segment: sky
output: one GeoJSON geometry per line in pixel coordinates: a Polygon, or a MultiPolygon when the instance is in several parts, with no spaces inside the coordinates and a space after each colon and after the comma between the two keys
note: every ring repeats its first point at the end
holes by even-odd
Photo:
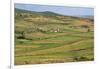
{"type": "Polygon", "coordinates": [[[31,11],[42,12],[48,11],[60,14],[64,15],[77,16],[93,16],[94,14],[94,9],[93,8],[79,7],[75,7],[61,6],[57,6],[47,5],[43,5],[29,4],[15,4],[15,8],[17,8],[31,11]]]}

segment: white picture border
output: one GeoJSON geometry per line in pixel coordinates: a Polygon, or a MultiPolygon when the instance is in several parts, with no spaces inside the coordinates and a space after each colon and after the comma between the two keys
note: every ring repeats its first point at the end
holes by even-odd
{"type": "Polygon", "coordinates": [[[56,0],[51,0],[53,1],[49,0],[51,1],[47,0],[13,0],[15,1],[12,0],[11,3],[11,36],[12,34],[11,39],[11,61],[10,65],[11,63],[10,67],[13,69],[34,69],[32,68],[37,69],[62,69],[60,68],[65,69],[76,69],[74,68],[81,69],[79,68],[83,69],[80,67],[87,67],[93,65],[94,65],[95,61],[91,61],[81,62],[74,62],[62,63],[48,64],[43,64],[29,65],[17,65],[19,66],[14,65],[14,3],[18,3],[29,4],[33,4],[44,5],[48,5],[63,6],[77,7],[81,7],[94,8],[95,11],[95,5],[89,1],[88,0],[86,1],[82,0],[84,1],[78,1],[80,0],[73,2],[73,0],[66,0],[68,1],[64,0],[58,0],[60,1],[56,0]]]}

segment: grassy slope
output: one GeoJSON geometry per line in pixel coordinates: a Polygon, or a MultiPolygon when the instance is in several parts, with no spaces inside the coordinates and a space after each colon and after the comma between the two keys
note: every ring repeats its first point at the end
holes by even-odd
{"type": "MultiPolygon", "coordinates": [[[[39,13],[36,14],[38,15],[34,15],[31,11],[30,13],[27,11],[25,12],[32,15],[30,16],[16,16],[15,19],[15,35],[19,35],[19,31],[20,32],[28,30],[34,30],[34,28],[36,32],[32,32],[32,31],[27,33],[25,37],[28,39],[20,39],[16,38],[15,39],[15,63],[16,65],[29,64],[33,64],[48,63],[65,62],[83,61],[89,61],[94,59],[93,54],[93,32],[87,32],[87,28],[74,28],[70,27],[73,26],[88,25],[89,27],[89,28],[93,29],[93,24],[91,24],[91,21],[87,22],[87,21],[83,19],[77,18],[66,16],[61,16],[56,14],[53,16],[47,15],[47,14],[45,15],[41,13],[42,19],[46,18],[44,17],[49,17],[49,21],[48,22],[44,20],[44,21],[41,22],[41,20],[39,21],[38,19],[34,21],[34,19],[30,21],[28,20],[24,20],[27,18],[35,18],[37,17],[41,19],[39,13]],[[60,32],[51,32],[48,30],[54,29],[56,28],[58,28],[62,31],[60,32]],[[38,28],[40,27],[44,30],[46,30],[46,32],[37,31],[34,27],[38,28]],[[55,20],[59,20],[55,22],[54,22],[55,20]],[[70,23],[71,24],[66,24],[66,23],[70,23]],[[31,37],[31,40],[28,40],[30,39],[31,37]],[[63,21],[64,23],[61,22],[63,21]]],[[[24,11],[18,11],[18,14],[22,13],[24,11]]]]}

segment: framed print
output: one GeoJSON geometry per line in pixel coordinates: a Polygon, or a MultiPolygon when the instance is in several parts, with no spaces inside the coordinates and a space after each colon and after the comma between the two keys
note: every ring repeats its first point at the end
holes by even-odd
{"type": "Polygon", "coordinates": [[[90,61],[94,61],[94,9],[93,7],[71,6],[50,5],[33,4],[29,3],[14,3],[14,8],[13,6],[14,12],[14,16],[13,31],[13,41],[14,39],[13,48],[13,64],[16,66],[25,65],[44,64],[50,64],[61,63],[80,62],[90,61]]]}

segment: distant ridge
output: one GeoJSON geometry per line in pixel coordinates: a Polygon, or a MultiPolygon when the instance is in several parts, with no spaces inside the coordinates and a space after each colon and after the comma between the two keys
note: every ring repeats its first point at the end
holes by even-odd
{"type": "Polygon", "coordinates": [[[49,11],[39,12],[27,10],[23,9],[15,8],[15,12],[18,13],[28,13],[33,14],[37,16],[43,15],[41,16],[48,16],[46,17],[51,16],[52,17],[59,16],[63,16],[67,17],[65,16],[75,18],[81,19],[79,18],[86,19],[92,19],[93,21],[94,17],[95,16],[83,15],[72,15],[74,16],[68,15],[64,15],[57,13],[49,11]]]}
{"type": "Polygon", "coordinates": [[[63,15],[52,12],[48,11],[41,12],[31,11],[23,9],[15,8],[15,11],[18,13],[22,12],[25,13],[33,13],[39,15],[46,15],[53,16],[58,15],[62,16],[63,15]]]}

